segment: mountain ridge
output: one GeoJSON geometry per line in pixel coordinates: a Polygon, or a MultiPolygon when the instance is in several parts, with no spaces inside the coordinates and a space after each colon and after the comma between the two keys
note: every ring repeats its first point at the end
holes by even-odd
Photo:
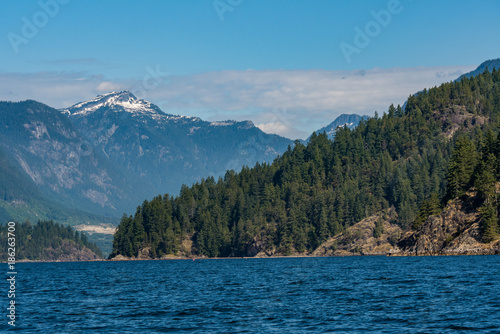
{"type": "MultiPolygon", "coordinates": [[[[231,121],[207,122],[197,117],[166,114],[154,104],[137,98],[127,90],[100,95],[89,101],[77,103],[71,107],[58,110],[39,102],[32,100],[17,102],[0,102],[0,151],[11,164],[2,165],[8,175],[25,175],[31,184],[22,186],[31,193],[41,191],[38,197],[50,207],[54,204],[95,213],[119,217],[133,203],[138,204],[146,197],[159,193],[177,193],[182,184],[191,184],[207,176],[221,177],[229,168],[238,170],[244,165],[252,165],[259,161],[271,161],[294,142],[278,136],[265,134],[250,121],[237,122],[231,121]]],[[[15,187],[5,179],[3,192],[8,201],[3,201],[1,207],[8,209],[17,201],[15,187]]],[[[23,216],[19,206],[14,217],[23,216]]],[[[10,215],[1,209],[1,214],[6,218],[10,215]]],[[[56,218],[42,215],[44,219],[56,218]]]]}

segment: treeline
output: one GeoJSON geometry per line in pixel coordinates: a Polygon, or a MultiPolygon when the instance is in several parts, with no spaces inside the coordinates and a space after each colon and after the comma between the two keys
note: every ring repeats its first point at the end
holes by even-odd
{"type": "MultiPolygon", "coordinates": [[[[427,213],[435,211],[436,207],[433,203],[448,196],[459,196],[446,185],[454,181],[453,172],[448,173],[448,166],[459,134],[467,133],[468,138],[479,138],[483,132],[498,127],[500,111],[500,73],[493,70],[472,78],[445,84],[409,97],[405,108],[390,106],[387,112],[362,122],[355,130],[341,128],[337,130],[335,142],[330,141],[324,134],[313,135],[306,146],[298,142],[271,164],[257,164],[251,169],[246,167],[240,172],[228,171],[224,177],[217,180],[208,178],[190,187],[183,186],[178,197],[163,195],[143,203],[133,216],[124,216],[115,235],[111,257],[118,255],[137,256],[139,250],[150,247],[150,257],[174,254],[186,247],[182,243],[189,238],[193,242],[192,253],[211,257],[252,255],[261,250],[282,253],[312,251],[331,236],[335,235],[363,218],[383,209],[394,207],[399,216],[397,221],[405,230],[418,225],[418,220],[425,220],[427,213]]],[[[473,178],[459,181],[458,189],[466,189],[477,179],[473,178]]],[[[481,179],[479,158],[477,164],[471,167],[476,178],[481,179]]]]}
{"type": "MultiPolygon", "coordinates": [[[[88,248],[101,258],[103,257],[101,250],[93,243],[88,241],[87,236],[82,232],[75,231],[73,228],[49,221],[41,221],[33,225],[29,222],[19,223],[15,225],[16,252],[16,260],[28,259],[31,260],[49,260],[47,251],[60,249],[64,244],[69,242],[77,249],[88,248]]],[[[7,225],[0,225],[0,242],[1,246],[4,251],[0,253],[0,260],[7,260],[8,237],[8,229],[7,225]]]]}

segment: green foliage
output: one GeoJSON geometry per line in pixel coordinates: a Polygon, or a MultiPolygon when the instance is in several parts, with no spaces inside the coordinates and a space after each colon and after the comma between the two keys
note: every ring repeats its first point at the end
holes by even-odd
{"type": "MultiPolygon", "coordinates": [[[[398,214],[398,223],[405,229],[421,224],[430,214],[436,213],[439,207],[438,195],[459,196],[477,182],[476,172],[484,159],[483,146],[474,144],[483,132],[500,124],[500,83],[496,72],[489,73],[440,86],[409,97],[405,110],[392,106],[380,117],[362,121],[356,129],[338,128],[333,143],[323,134],[313,134],[306,146],[298,142],[271,164],[257,164],[252,169],[245,167],[238,173],[230,171],[216,181],[212,178],[205,179],[191,187],[184,186],[178,197],[158,196],[150,202],[146,201],[137,210],[134,216],[124,216],[115,237],[112,257],[116,255],[137,256],[139,249],[151,247],[150,256],[155,257],[177,253],[183,240],[192,239],[194,253],[207,256],[247,256],[253,254],[258,244],[258,250],[274,249],[283,254],[314,250],[324,241],[371,214],[394,206],[398,214]]],[[[496,140],[488,145],[489,149],[499,146],[496,140]]],[[[485,196],[491,193],[489,186],[484,186],[485,196]]],[[[398,235],[393,235],[390,239],[396,244],[398,235]]]]}
{"type": "Polygon", "coordinates": [[[482,219],[482,223],[483,237],[484,241],[489,242],[493,241],[498,235],[499,227],[498,210],[496,206],[491,203],[486,203],[480,207],[480,212],[482,219]]]}
{"type": "Polygon", "coordinates": [[[433,193],[429,198],[423,201],[419,211],[415,220],[413,224],[413,229],[418,229],[425,221],[429,216],[439,214],[441,211],[441,204],[437,193],[433,193]]]}
{"type": "MultiPolygon", "coordinates": [[[[447,193],[450,199],[461,196],[467,191],[474,190],[477,192],[476,201],[472,204],[476,210],[480,213],[481,219],[481,226],[483,233],[483,241],[488,242],[495,240],[500,230],[498,214],[499,203],[498,198],[500,175],[499,163],[500,151],[500,136],[497,136],[491,129],[485,130],[474,133],[472,140],[462,136],[457,142],[453,151],[453,156],[449,163],[448,176],[449,183],[447,193]]],[[[429,205],[425,206],[423,205],[421,211],[429,211],[429,205]]],[[[418,219],[415,224],[421,223],[418,219]]]]}
{"type": "MultiPolygon", "coordinates": [[[[16,224],[15,228],[16,246],[16,260],[26,259],[33,260],[48,260],[47,250],[51,249],[55,250],[59,248],[66,242],[70,242],[76,247],[80,249],[87,247],[97,255],[102,258],[101,250],[93,243],[88,241],[87,236],[83,233],[76,231],[69,226],[65,226],[51,221],[40,221],[33,226],[29,221],[20,224],[16,224]]],[[[7,260],[7,248],[8,230],[7,225],[0,225],[0,242],[3,252],[0,253],[0,260],[7,260]]]]}
{"type": "Polygon", "coordinates": [[[453,150],[452,158],[449,163],[448,174],[448,193],[450,198],[454,198],[462,196],[472,185],[473,175],[477,162],[477,152],[474,144],[467,136],[461,136],[457,141],[453,150]]]}

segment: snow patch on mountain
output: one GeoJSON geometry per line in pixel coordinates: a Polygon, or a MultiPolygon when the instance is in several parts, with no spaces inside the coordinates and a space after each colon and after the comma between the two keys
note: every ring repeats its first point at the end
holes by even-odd
{"type": "Polygon", "coordinates": [[[78,103],[68,108],[60,110],[64,113],[70,116],[87,116],[103,108],[107,110],[118,112],[126,112],[130,113],[134,116],[146,116],[155,119],[156,121],[193,122],[200,121],[199,117],[166,114],[156,105],[145,100],[136,98],[130,91],[123,91],[119,92],[113,92],[97,96],[97,97],[88,101],[78,103]]]}
{"type": "Polygon", "coordinates": [[[233,121],[215,121],[210,123],[211,126],[231,126],[235,124],[237,122],[233,121]]]}
{"type": "MultiPolygon", "coordinates": [[[[330,124],[316,131],[317,134],[325,132],[329,139],[334,140],[336,132],[339,127],[346,127],[352,130],[357,127],[360,121],[365,120],[369,118],[368,116],[362,116],[354,114],[343,114],[338,117],[330,124]]],[[[310,137],[305,141],[309,141],[310,137]]]]}
{"type": "Polygon", "coordinates": [[[161,110],[153,104],[144,100],[136,98],[133,94],[127,91],[123,91],[121,92],[114,92],[102,95],[100,95],[93,99],[88,101],[79,103],[69,108],[63,110],[63,112],[73,116],[78,115],[86,115],[94,112],[104,107],[119,111],[123,111],[135,114],[160,114],[161,110]]]}

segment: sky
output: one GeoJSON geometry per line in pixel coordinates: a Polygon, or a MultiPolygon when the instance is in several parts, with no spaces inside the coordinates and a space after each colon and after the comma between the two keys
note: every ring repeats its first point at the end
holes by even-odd
{"type": "Polygon", "coordinates": [[[250,120],[265,132],[278,134],[292,139],[307,138],[311,132],[327,125],[342,113],[369,115],[385,112],[390,104],[403,104],[409,95],[455,79],[461,74],[473,70],[483,61],[500,57],[500,44],[497,36],[500,29],[500,0],[465,1],[461,0],[234,0],[176,0],[118,1],[50,0],[28,1],[0,0],[0,100],[15,101],[33,99],[57,108],[63,108],[111,91],[129,90],[138,97],[156,103],[165,113],[197,116],[207,121],[224,120],[250,120]]]}

